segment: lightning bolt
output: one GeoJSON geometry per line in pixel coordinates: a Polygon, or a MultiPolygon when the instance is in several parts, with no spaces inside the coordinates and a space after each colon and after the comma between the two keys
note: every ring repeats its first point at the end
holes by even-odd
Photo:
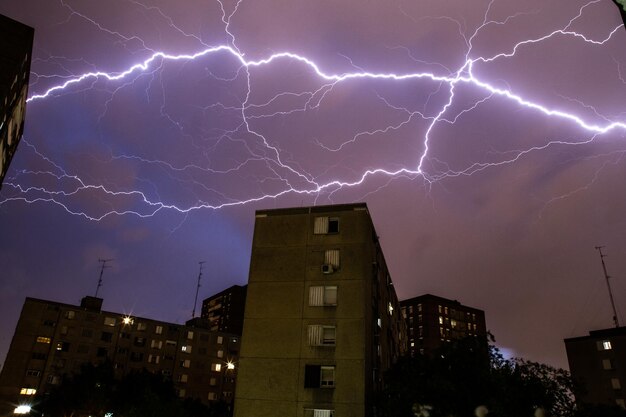
{"type": "MultiPolygon", "coordinates": [[[[7,179],[0,201],[0,206],[14,202],[54,204],[71,214],[97,222],[109,216],[134,215],[145,219],[165,210],[185,214],[193,211],[243,205],[288,195],[307,195],[315,199],[324,194],[330,198],[340,190],[360,186],[370,179],[381,178],[383,183],[374,192],[398,178],[421,179],[428,185],[451,177],[469,176],[490,168],[511,164],[532,153],[560,146],[583,146],[610,132],[626,132],[626,123],[604,115],[576,98],[566,98],[571,103],[592,113],[599,122],[527,97],[500,80],[496,83],[480,75],[490,65],[512,59],[523,51],[545,42],[564,39],[595,48],[607,45],[624,25],[617,25],[598,40],[571,28],[598,0],[584,4],[564,26],[539,36],[518,41],[506,50],[485,56],[474,56],[475,44],[483,31],[490,27],[506,25],[518,18],[539,12],[520,12],[500,20],[489,18],[496,0],[491,0],[485,10],[481,24],[470,34],[465,33],[464,25],[452,18],[436,17],[454,22],[466,46],[464,62],[454,71],[442,64],[418,59],[405,46],[394,46],[389,49],[403,51],[417,65],[436,68],[441,71],[391,72],[376,72],[342,54],[353,71],[333,72],[305,55],[288,51],[277,52],[258,59],[249,59],[239,46],[231,23],[243,5],[240,0],[229,10],[222,1],[218,2],[227,43],[211,47],[198,36],[183,30],[159,8],[128,0],[146,13],[155,14],[177,33],[202,45],[199,51],[179,54],[156,50],[136,35],[123,33],[109,28],[61,1],[62,6],[69,11],[68,19],[79,18],[122,43],[134,54],[139,52],[129,46],[139,44],[139,51],[149,52],[146,58],[119,71],[94,70],[77,75],[63,67],[65,75],[55,76],[35,74],[36,80],[63,79],[60,83],[32,95],[27,101],[33,105],[53,105],[55,99],[97,88],[107,92],[107,98],[98,120],[102,120],[114,104],[116,96],[131,86],[140,83],[143,76],[151,77],[145,89],[148,100],[158,75],[166,70],[167,64],[217,61],[236,68],[230,76],[218,76],[216,72],[207,69],[207,77],[222,83],[243,83],[245,87],[242,95],[228,104],[219,101],[199,107],[203,114],[224,113],[237,120],[234,126],[201,128],[197,134],[185,133],[186,128],[165,104],[166,91],[162,81],[160,115],[184,136],[202,157],[205,163],[185,163],[179,165],[152,157],[108,150],[100,163],[117,164],[127,161],[139,162],[147,170],[165,172],[170,183],[194,188],[185,204],[164,201],[149,174],[135,178],[149,185],[151,190],[142,191],[118,184],[114,179],[108,184],[81,176],[51,159],[24,138],[27,148],[46,169],[19,171],[7,179]],[[363,141],[372,141],[391,132],[404,135],[411,125],[422,124],[424,133],[415,140],[415,151],[412,164],[396,163],[396,167],[346,168],[351,179],[327,178],[341,163],[315,174],[274,139],[267,137],[257,125],[266,121],[289,118],[318,111],[334,97],[335,89],[352,84],[378,86],[414,85],[420,83],[432,88],[420,109],[395,102],[376,91],[377,104],[390,111],[394,119],[386,125],[362,130],[332,145],[323,138],[315,138],[313,145],[331,155],[340,155],[363,141]],[[451,126],[490,101],[498,99],[529,112],[562,122],[579,130],[586,138],[548,140],[543,144],[501,154],[498,161],[475,162],[463,168],[454,168],[431,154],[438,128],[443,125],[451,126]],[[255,78],[264,70],[276,72],[295,67],[304,68],[314,87],[281,91],[259,102],[254,100],[255,78]],[[228,178],[238,176],[255,183],[256,190],[253,196],[240,196],[211,185],[218,178],[228,178]],[[223,146],[237,147],[244,156],[225,167],[215,159],[223,146]],[[99,208],[83,207],[77,202],[87,194],[100,201],[99,208]],[[464,105],[459,97],[471,90],[478,96],[464,105]],[[253,172],[261,168],[269,174],[255,178],[253,172]]],[[[619,62],[612,58],[617,66],[618,78],[624,83],[619,62]]]]}

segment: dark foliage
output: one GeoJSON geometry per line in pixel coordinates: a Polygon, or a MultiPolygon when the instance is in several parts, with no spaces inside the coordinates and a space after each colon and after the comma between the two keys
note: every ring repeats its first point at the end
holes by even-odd
{"type": "Polygon", "coordinates": [[[87,364],[83,366],[78,374],[64,377],[63,382],[53,390],[40,397],[36,409],[37,414],[54,417],[81,417],[85,416],[102,417],[107,413],[112,413],[114,417],[227,417],[231,414],[228,406],[220,402],[209,408],[198,400],[187,399],[181,401],[176,395],[172,382],[159,375],[144,370],[130,373],[120,380],[115,379],[112,365],[106,362],[99,365],[87,364]]]}

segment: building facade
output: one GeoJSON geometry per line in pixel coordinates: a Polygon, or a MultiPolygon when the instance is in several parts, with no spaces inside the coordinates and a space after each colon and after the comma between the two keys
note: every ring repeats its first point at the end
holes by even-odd
{"type": "Polygon", "coordinates": [[[209,321],[211,330],[232,333],[242,335],[243,323],[247,286],[234,285],[217,294],[205,299],[202,304],[201,317],[209,321]]]}
{"type": "Polygon", "coordinates": [[[373,224],[365,204],[342,205],[257,211],[253,241],[235,405],[235,417],[269,417],[282,416],[305,417],[366,417],[375,415],[376,396],[384,386],[383,373],[405,352],[406,330],[395,292],[373,224]]]}
{"type": "Polygon", "coordinates": [[[571,374],[574,380],[582,384],[583,391],[576,396],[577,403],[618,405],[626,409],[626,387],[622,386],[626,383],[626,327],[615,328],[591,331],[588,336],[569,338],[564,340],[571,374]]]}
{"type": "Polygon", "coordinates": [[[402,314],[406,321],[409,341],[408,346],[411,356],[422,354],[428,355],[441,346],[445,342],[470,336],[485,336],[487,332],[484,311],[463,305],[460,302],[432,295],[424,295],[401,301],[402,314]]]}
{"type": "Polygon", "coordinates": [[[10,162],[16,150],[24,130],[24,123],[26,102],[28,91],[31,57],[34,34],[34,29],[0,14],[0,189],[10,162]]]}
{"type": "Polygon", "coordinates": [[[171,378],[180,397],[200,399],[204,403],[221,400],[232,402],[234,395],[240,337],[229,333],[214,332],[190,322],[186,326],[101,310],[102,298],[85,297],[79,306],[31,298],[26,298],[0,377],[0,415],[12,411],[17,404],[27,403],[36,394],[40,394],[61,383],[64,377],[80,371],[81,366],[86,363],[98,364],[108,360],[112,362],[116,377],[121,377],[134,370],[144,369],[171,378]]]}

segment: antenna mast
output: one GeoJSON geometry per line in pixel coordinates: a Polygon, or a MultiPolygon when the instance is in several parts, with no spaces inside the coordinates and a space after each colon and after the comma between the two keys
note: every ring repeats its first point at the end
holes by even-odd
{"type": "Polygon", "coordinates": [[[604,259],[607,256],[602,253],[603,246],[596,246],[595,249],[599,252],[604,273],[607,284],[610,299],[612,307],[613,313],[613,319],[615,327],[619,327],[619,324],[615,305],[611,288],[609,280],[610,276],[608,275],[604,259]]]}
{"type": "Polygon", "coordinates": [[[97,261],[101,263],[101,269],[99,278],[96,291],[94,297],[97,297],[99,290],[102,285],[102,281],[104,269],[111,267],[106,265],[107,262],[113,261],[113,259],[97,259],[99,260],[97,261]]]}
{"type": "Polygon", "coordinates": [[[195,318],[195,311],[197,303],[197,300],[199,291],[201,278],[202,274],[203,264],[207,261],[200,261],[199,264],[200,266],[198,278],[196,291],[192,315],[192,319],[195,318]]]}

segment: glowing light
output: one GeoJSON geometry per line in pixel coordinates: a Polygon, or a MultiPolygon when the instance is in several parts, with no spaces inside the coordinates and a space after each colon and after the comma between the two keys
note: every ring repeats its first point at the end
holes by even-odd
{"type": "Polygon", "coordinates": [[[234,363],[229,361],[228,363],[227,361],[227,369],[229,370],[233,370],[235,369],[235,365],[234,363]]]}
{"type": "Polygon", "coordinates": [[[19,405],[19,406],[15,408],[13,413],[16,414],[29,414],[31,410],[31,406],[29,405],[19,405]]]}
{"type": "MultiPolygon", "coordinates": [[[[495,62],[513,58],[522,50],[550,40],[567,38],[593,47],[605,46],[624,25],[618,25],[596,39],[572,29],[573,24],[587,9],[599,2],[595,0],[583,5],[565,25],[538,36],[521,40],[505,50],[488,56],[475,56],[474,44],[480,32],[489,26],[506,24],[520,14],[510,16],[502,21],[489,20],[492,1],[485,10],[482,24],[469,36],[461,34],[467,45],[464,62],[454,71],[438,63],[440,71],[373,72],[352,64],[356,71],[334,73],[324,69],[323,65],[304,55],[288,51],[277,52],[259,59],[248,59],[238,46],[230,22],[243,1],[238,0],[229,13],[222,2],[218,0],[228,44],[209,47],[196,36],[182,31],[159,8],[152,8],[181,35],[197,39],[205,48],[191,53],[174,53],[152,50],[142,41],[105,28],[97,22],[63,4],[74,14],[123,41],[139,40],[150,56],[118,72],[93,71],[65,79],[62,83],[30,96],[29,102],[52,100],[62,94],[72,94],[80,86],[82,92],[99,79],[118,84],[113,93],[131,84],[142,74],[153,74],[169,61],[196,61],[202,59],[231,59],[240,66],[236,74],[244,73],[247,87],[240,106],[229,106],[218,102],[213,106],[238,113],[242,123],[231,131],[224,131],[224,137],[229,139],[237,131],[244,132],[260,142],[263,151],[253,151],[246,145],[249,155],[228,169],[216,170],[193,164],[179,166],[156,159],[123,154],[111,156],[111,160],[127,159],[179,173],[194,171],[215,175],[237,174],[247,165],[264,164],[282,186],[273,192],[260,191],[246,198],[226,196],[204,184],[200,184],[213,198],[198,197],[196,204],[169,202],[139,189],[121,190],[111,185],[88,181],[68,171],[42,154],[26,140],[26,146],[54,168],[49,171],[21,171],[18,176],[47,177],[65,185],[54,190],[49,186],[28,186],[13,179],[6,179],[5,187],[15,193],[0,200],[0,206],[10,202],[51,203],[71,214],[98,221],[110,216],[132,215],[143,218],[151,217],[164,210],[184,214],[203,209],[216,209],[247,204],[288,195],[331,195],[341,189],[359,186],[372,177],[423,179],[427,184],[451,177],[468,176],[489,168],[514,163],[530,153],[544,150],[552,146],[577,146],[590,143],[600,136],[615,131],[626,131],[626,122],[601,116],[594,110],[598,122],[574,112],[559,109],[530,98],[512,88],[482,77],[479,70],[495,62]],[[379,97],[388,107],[405,114],[401,121],[382,128],[359,132],[338,146],[328,146],[316,140],[319,147],[331,153],[340,151],[365,137],[401,129],[414,119],[420,118],[427,123],[412,164],[390,168],[379,166],[364,166],[349,179],[337,176],[322,180],[291,161],[281,149],[249,123],[253,120],[288,115],[318,107],[331,91],[341,84],[364,81],[393,84],[419,81],[439,85],[445,99],[432,114],[393,105],[383,97],[379,97]],[[512,152],[495,162],[474,162],[463,168],[433,169],[431,151],[437,129],[442,124],[453,125],[462,117],[488,101],[498,98],[542,116],[565,122],[589,136],[582,140],[548,140],[543,145],[526,147],[512,152]],[[309,92],[281,92],[260,104],[250,102],[253,85],[251,71],[280,69],[299,62],[322,84],[309,92]],[[72,204],[71,200],[88,192],[96,195],[113,208],[96,212],[72,204]],[[479,91],[484,95],[462,110],[454,109],[460,90],[465,87],[479,91]],[[302,98],[305,104],[284,110],[273,110],[260,114],[254,113],[289,98],[302,98]],[[134,201],[133,208],[128,208],[117,201],[134,201]]],[[[166,114],[161,114],[180,128],[179,124],[166,114]]]]}
{"type": "Polygon", "coordinates": [[[125,316],[122,321],[123,321],[123,324],[127,325],[135,323],[133,318],[129,316],[125,316]]]}

